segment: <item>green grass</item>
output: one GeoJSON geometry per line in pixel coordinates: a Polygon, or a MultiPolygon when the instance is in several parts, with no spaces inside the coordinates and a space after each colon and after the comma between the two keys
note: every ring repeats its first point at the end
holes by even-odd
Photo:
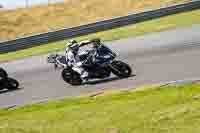
{"type": "MultiPolygon", "coordinates": [[[[111,30],[88,35],[86,36],[76,38],[76,39],[81,40],[93,38],[98,37],[102,38],[105,41],[110,41],[131,37],[142,35],[147,33],[164,31],[165,30],[172,29],[180,27],[188,27],[194,24],[200,24],[200,10],[195,10],[197,11],[193,11],[165,17],[162,18],[149,21],[132,25],[111,30]]],[[[62,41],[60,42],[54,43],[41,46],[28,49],[20,51],[8,53],[9,54],[1,54],[0,57],[0,62],[5,61],[13,60],[14,59],[18,59],[34,55],[43,54],[48,52],[57,50],[61,50],[64,48],[67,41],[62,41]]]]}
{"type": "Polygon", "coordinates": [[[39,104],[25,107],[14,110],[0,110],[0,132],[3,133],[163,133],[200,133],[200,111],[199,113],[200,105],[200,83],[196,84],[190,84],[183,86],[168,86],[156,88],[149,88],[139,91],[132,91],[109,93],[101,96],[91,97],[83,97],[67,99],[62,101],[50,102],[46,104],[39,104]]]}
{"type": "Polygon", "coordinates": [[[124,16],[131,13],[135,13],[142,12],[146,10],[157,9],[163,7],[167,7],[175,4],[179,4],[193,1],[191,0],[163,0],[165,1],[157,0],[118,0],[116,3],[116,0],[110,0],[106,1],[100,0],[65,0],[65,2],[63,3],[52,4],[40,6],[36,6],[28,8],[12,10],[0,10],[0,40],[8,40],[28,36],[35,34],[56,30],[64,28],[68,28],[86,24],[94,22],[101,21],[106,19],[110,19],[115,17],[124,16]]]}

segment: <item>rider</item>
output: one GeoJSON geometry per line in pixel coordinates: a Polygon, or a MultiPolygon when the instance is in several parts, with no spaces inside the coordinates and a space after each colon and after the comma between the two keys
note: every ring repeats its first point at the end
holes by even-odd
{"type": "Polygon", "coordinates": [[[80,74],[82,79],[84,80],[88,77],[88,73],[82,66],[82,62],[81,62],[79,57],[78,52],[80,45],[76,40],[70,40],[69,44],[66,45],[65,53],[66,59],[66,63],[67,61],[68,65],[72,67],[72,69],[80,74]]]}
{"type": "Polygon", "coordinates": [[[101,40],[98,38],[97,38],[92,40],[93,44],[93,48],[95,52],[94,55],[93,62],[98,63],[96,64],[101,64],[107,61],[108,60],[110,60],[110,58],[109,54],[113,52],[107,47],[103,45],[102,44],[101,40]],[[104,58],[107,57],[109,58],[104,58]]]}

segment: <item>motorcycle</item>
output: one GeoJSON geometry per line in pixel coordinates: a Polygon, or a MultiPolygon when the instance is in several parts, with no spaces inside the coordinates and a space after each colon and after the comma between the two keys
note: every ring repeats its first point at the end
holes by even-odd
{"type": "MultiPolygon", "coordinates": [[[[122,61],[116,60],[117,55],[113,52],[107,47],[101,43],[103,50],[101,57],[96,57],[96,53],[98,49],[94,50],[86,50],[80,53],[79,56],[80,59],[83,64],[83,68],[87,71],[89,75],[88,74],[87,80],[94,79],[104,79],[110,77],[111,73],[112,73],[120,78],[126,78],[131,76],[132,72],[132,70],[130,66],[122,61]]],[[[83,81],[80,74],[72,69],[72,67],[68,66],[65,60],[65,56],[57,54],[53,54],[49,55],[47,60],[49,63],[53,63],[56,69],[59,65],[60,66],[63,68],[61,75],[64,81],[72,85],[81,85],[83,81]]]]}
{"type": "Polygon", "coordinates": [[[19,82],[16,80],[12,78],[8,77],[8,75],[6,71],[2,68],[0,68],[0,90],[6,89],[11,90],[17,89],[19,86],[19,82]]]}

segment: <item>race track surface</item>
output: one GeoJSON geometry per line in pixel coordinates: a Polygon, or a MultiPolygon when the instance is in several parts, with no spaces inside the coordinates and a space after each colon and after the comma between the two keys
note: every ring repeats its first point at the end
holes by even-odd
{"type": "Polygon", "coordinates": [[[47,99],[55,99],[64,97],[84,95],[95,92],[112,89],[114,90],[121,89],[134,88],[138,86],[157,83],[170,81],[172,80],[195,79],[200,78],[200,63],[199,59],[200,55],[200,25],[196,25],[190,28],[180,29],[159,33],[155,33],[135,38],[131,38],[112,42],[109,46],[120,55],[119,58],[131,65],[134,72],[136,69],[136,75],[127,79],[119,79],[113,78],[102,81],[92,82],[82,86],[74,87],[67,84],[63,81],[60,75],[61,71],[55,71],[52,65],[46,63],[46,55],[33,57],[21,60],[0,64],[4,68],[7,70],[10,76],[15,78],[20,81],[21,85],[19,90],[8,92],[0,92],[0,108],[13,106],[16,105],[23,105],[33,103],[47,99]]]}

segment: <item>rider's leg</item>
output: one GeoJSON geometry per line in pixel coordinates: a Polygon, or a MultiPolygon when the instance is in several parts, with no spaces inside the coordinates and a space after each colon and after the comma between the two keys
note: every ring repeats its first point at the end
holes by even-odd
{"type": "Polygon", "coordinates": [[[88,72],[83,69],[82,67],[78,66],[74,66],[72,69],[80,74],[80,75],[82,79],[86,79],[88,76],[88,72]]]}
{"type": "Polygon", "coordinates": [[[86,79],[88,76],[88,72],[84,70],[81,76],[82,79],[86,79]]]}

